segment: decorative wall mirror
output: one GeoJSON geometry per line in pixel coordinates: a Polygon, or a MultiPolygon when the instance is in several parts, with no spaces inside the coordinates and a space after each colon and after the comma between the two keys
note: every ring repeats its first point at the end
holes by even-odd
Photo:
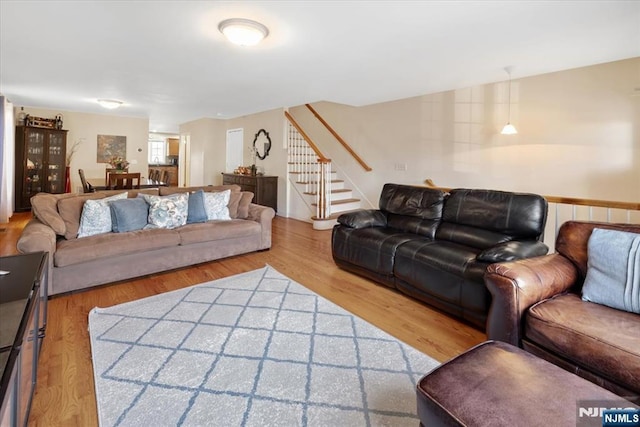
{"type": "Polygon", "coordinates": [[[267,133],[264,129],[260,129],[255,135],[253,142],[253,148],[256,155],[258,159],[263,160],[268,156],[271,146],[271,141],[268,131],[267,133]],[[262,153],[261,155],[260,148],[262,148],[262,153]]]}

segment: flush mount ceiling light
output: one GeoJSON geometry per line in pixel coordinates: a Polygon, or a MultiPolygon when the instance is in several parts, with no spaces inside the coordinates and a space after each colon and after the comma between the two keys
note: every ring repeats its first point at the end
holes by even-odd
{"type": "Polygon", "coordinates": [[[508,110],[509,111],[508,120],[507,124],[502,128],[501,134],[506,135],[513,135],[518,133],[515,127],[510,123],[511,115],[511,75],[512,67],[505,67],[504,69],[507,73],[509,77],[509,81],[508,110]]]}
{"type": "Polygon", "coordinates": [[[107,109],[115,109],[122,105],[123,101],[116,100],[110,99],[98,99],[97,102],[99,104],[103,107],[107,109]]]}
{"type": "Polygon", "coordinates": [[[253,46],[259,43],[263,39],[268,36],[269,32],[266,26],[258,22],[247,19],[239,18],[233,18],[221,21],[218,27],[219,31],[227,37],[232,43],[243,46],[253,46]]]}

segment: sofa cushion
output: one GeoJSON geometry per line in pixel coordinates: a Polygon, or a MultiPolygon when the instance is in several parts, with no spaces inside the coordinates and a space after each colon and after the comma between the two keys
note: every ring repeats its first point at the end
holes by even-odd
{"type": "Polygon", "coordinates": [[[431,220],[437,220],[441,218],[445,194],[443,191],[425,187],[421,187],[393,184],[385,184],[381,194],[379,204],[380,210],[395,214],[411,216],[431,220]]]}
{"type": "Polygon", "coordinates": [[[134,199],[130,199],[116,200],[110,204],[112,219],[112,230],[116,233],[121,233],[143,229],[147,224],[149,206],[143,198],[136,198],[134,199]]]}
{"type": "Polygon", "coordinates": [[[576,364],[623,385],[632,390],[637,389],[637,380],[640,376],[640,315],[610,308],[599,304],[582,301],[577,294],[570,293],[556,296],[533,305],[528,311],[525,321],[525,335],[527,340],[531,341],[576,364]]]}
{"type": "Polygon", "coordinates": [[[430,276],[434,268],[462,277],[465,275],[465,271],[470,263],[474,262],[478,253],[476,249],[451,242],[419,238],[414,239],[400,246],[396,254],[396,267],[394,271],[395,275],[409,283],[418,283],[425,282],[425,278],[430,276]]]}
{"type": "Polygon", "coordinates": [[[37,218],[43,223],[52,228],[57,235],[64,235],[66,231],[66,227],[63,218],[59,215],[57,204],[60,197],[49,193],[39,193],[32,197],[31,200],[32,211],[36,218],[37,218]]]}
{"type": "Polygon", "coordinates": [[[491,190],[459,189],[453,189],[444,204],[442,220],[450,223],[461,224],[497,232],[519,238],[536,238],[543,233],[547,214],[547,201],[541,196],[533,194],[507,192],[491,190]]]}
{"type": "Polygon", "coordinates": [[[78,233],[78,238],[81,238],[104,233],[111,232],[112,228],[111,213],[109,204],[113,201],[127,198],[127,192],[96,200],[86,200],[83,206],[78,233]]]}
{"type": "Polygon", "coordinates": [[[106,257],[113,257],[180,245],[180,238],[176,230],[162,229],[151,229],[149,230],[139,230],[126,233],[111,233],[101,234],[80,239],[66,240],[59,241],[54,257],[55,267],[63,267],[106,257]]]}
{"type": "Polygon", "coordinates": [[[215,185],[203,186],[181,187],[159,187],[159,195],[163,196],[177,193],[186,192],[190,193],[198,190],[202,190],[205,192],[217,192],[221,191],[230,190],[233,192],[240,192],[242,188],[238,185],[233,184],[231,185],[221,185],[213,186],[215,185]]]}
{"type": "Polygon", "coordinates": [[[503,233],[465,225],[452,223],[442,222],[436,232],[436,239],[449,241],[480,249],[486,249],[505,242],[512,240],[512,237],[503,233]]]}
{"type": "Polygon", "coordinates": [[[436,220],[428,219],[406,215],[400,215],[392,213],[387,213],[387,226],[400,231],[421,235],[433,239],[435,236],[440,221],[436,220]]]}
{"type": "Polygon", "coordinates": [[[188,224],[180,228],[176,229],[180,237],[180,244],[185,245],[203,242],[211,242],[214,246],[218,240],[231,239],[254,235],[260,236],[262,229],[258,222],[237,219],[235,220],[209,222],[205,223],[188,224]]]}
{"type": "Polygon", "coordinates": [[[610,230],[595,228],[588,241],[588,268],[586,278],[582,290],[582,299],[601,304],[614,308],[640,314],[640,234],[614,230],[610,230]]]}
{"type": "MultiPolygon", "coordinates": [[[[235,218],[242,219],[246,219],[249,214],[249,207],[254,197],[254,193],[246,191],[241,191],[241,198],[238,204],[237,213],[235,217],[230,206],[230,216],[233,220],[235,218]]],[[[235,192],[232,192],[232,197],[235,197],[235,192]]]]}
{"type": "Polygon", "coordinates": [[[339,227],[333,229],[333,257],[346,261],[379,274],[390,276],[393,274],[395,254],[399,246],[417,237],[415,234],[399,232],[389,228],[374,227],[370,228],[354,229],[346,227],[339,227]]]}

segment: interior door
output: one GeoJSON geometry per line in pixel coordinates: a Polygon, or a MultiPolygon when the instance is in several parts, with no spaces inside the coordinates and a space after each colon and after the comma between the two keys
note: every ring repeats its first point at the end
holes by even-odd
{"type": "Polygon", "coordinates": [[[226,161],[225,172],[232,173],[238,166],[242,166],[244,162],[243,155],[243,128],[236,129],[227,130],[226,139],[226,161]]]}

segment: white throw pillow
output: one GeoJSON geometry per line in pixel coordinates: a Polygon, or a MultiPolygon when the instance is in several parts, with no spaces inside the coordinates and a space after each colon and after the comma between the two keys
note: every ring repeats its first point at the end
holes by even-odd
{"type": "Polygon", "coordinates": [[[204,192],[204,203],[207,216],[207,220],[231,220],[228,206],[230,198],[231,190],[227,190],[219,192],[204,192]]]}
{"type": "Polygon", "coordinates": [[[127,191],[116,195],[101,199],[91,200],[86,200],[83,206],[78,233],[78,238],[111,232],[112,228],[111,213],[109,203],[116,200],[125,199],[129,196],[127,191]]]}

